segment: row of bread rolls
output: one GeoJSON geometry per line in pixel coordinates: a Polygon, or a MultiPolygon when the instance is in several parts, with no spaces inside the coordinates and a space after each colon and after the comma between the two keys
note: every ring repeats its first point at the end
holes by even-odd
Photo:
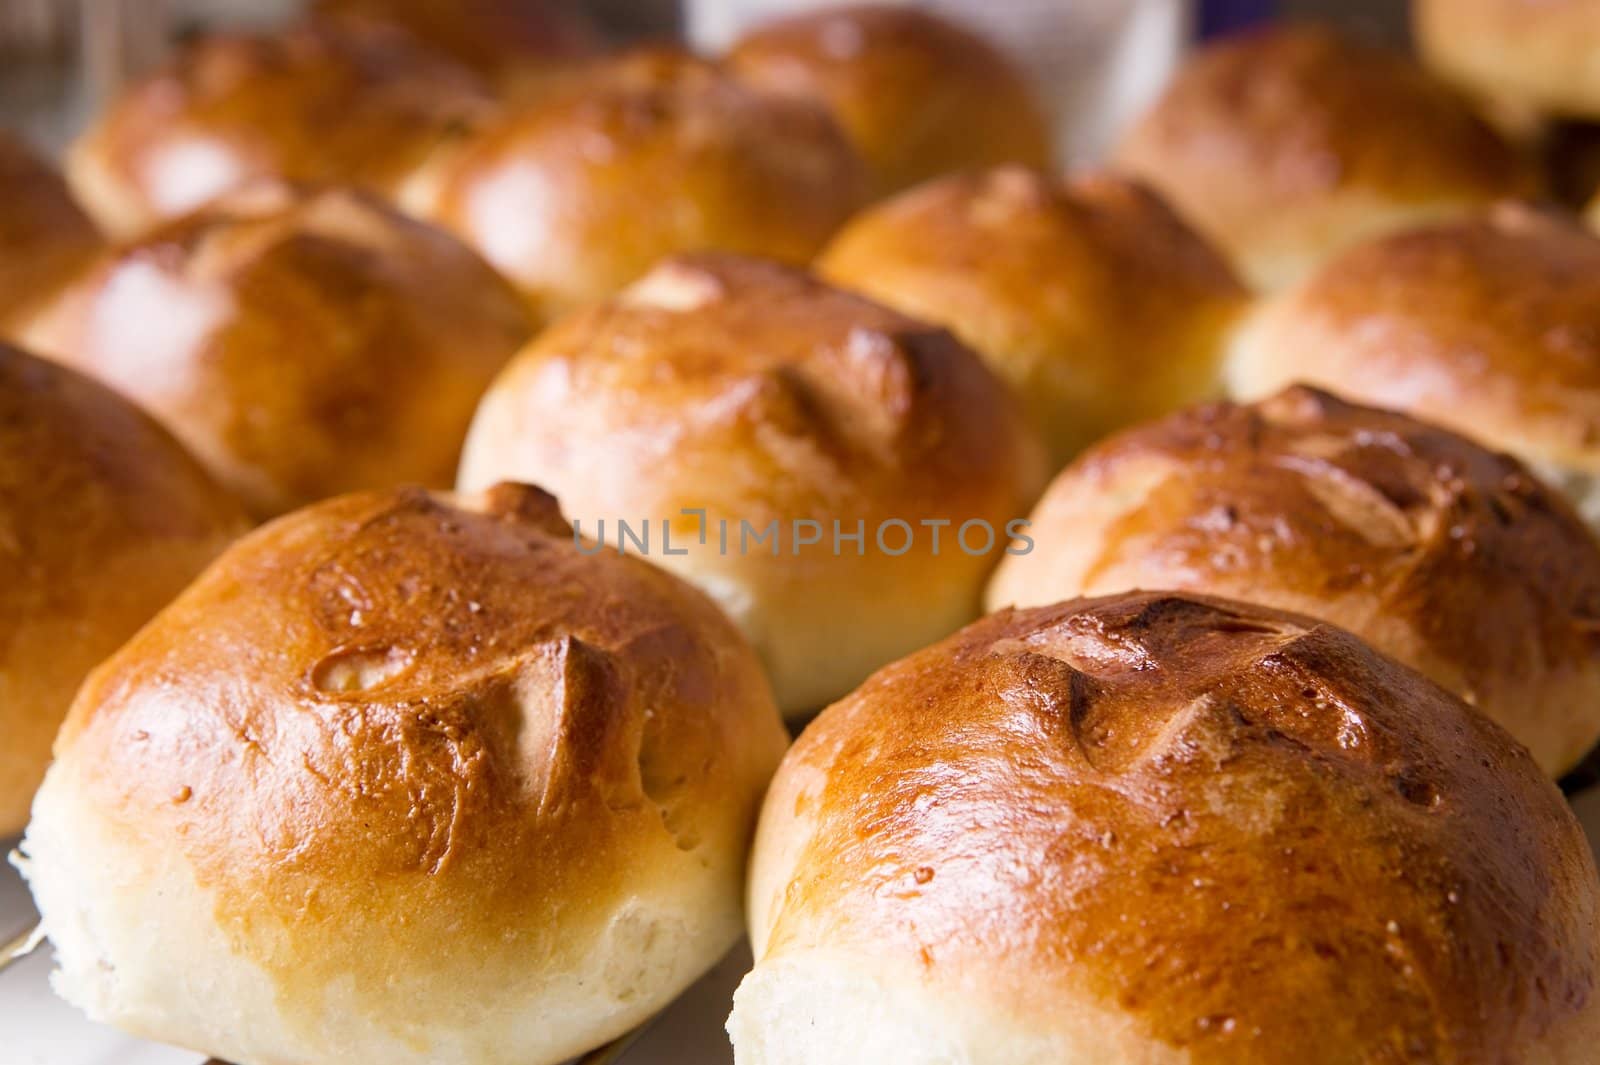
{"type": "Polygon", "coordinates": [[[419,93],[398,53],[430,45],[426,18],[373,32],[371,10],[281,37],[198,47],[89,134],[260,170],[175,222],[141,183],[161,168],[97,166],[103,203],[139,204],[126,238],[51,299],[22,301],[20,332],[54,359],[107,381],[169,425],[173,436],[76,372],[16,352],[2,468],[29,484],[0,544],[28,573],[0,683],[48,687],[26,711],[53,727],[66,691],[223,545],[242,518],[199,463],[270,524],[243,538],[87,679],[74,704],[22,849],[68,998],[102,1021],[246,1064],[560,1062],[656,1012],[736,939],[756,808],[785,745],[781,719],[840,697],[782,763],[763,812],[746,901],[757,960],[729,1023],[740,1062],[1342,1062],[1408,1060],[1581,1065],[1600,1032],[1600,884],[1581,831],[1550,781],[1598,738],[1600,547],[1568,502],[1519,463],[1445,429],[1299,388],[1251,406],[1209,406],[1132,428],[1068,464],[1034,511],[1029,554],[954,546],[955,528],[1025,516],[1049,474],[1107,433],[1239,384],[1254,393],[1308,375],[1358,399],[1363,375],[1327,353],[1362,339],[1400,353],[1384,403],[1443,419],[1583,488],[1575,451],[1537,444],[1581,425],[1591,359],[1582,270],[1597,241],[1569,222],[1486,205],[1532,178],[1467,108],[1398,60],[1304,30],[1257,38],[1242,69],[1203,55],[1173,91],[1249,148],[1208,153],[1288,184],[1256,201],[1307,238],[1290,254],[1169,191],[1199,233],[1152,191],[1110,175],[1067,183],[1017,165],[934,181],[860,214],[823,250],[817,275],[761,258],[809,259],[865,196],[965,163],[1029,162],[1026,108],[987,145],[936,121],[921,172],[898,144],[922,95],[884,89],[969,69],[1010,86],[967,35],[915,15],[832,13],[759,32],[723,66],[662,49],[552,72],[481,54],[419,93]],[[144,597],[123,616],[65,594],[123,555],[144,597]],[[1258,307],[1204,232],[1261,278],[1291,259],[1309,281],[1258,307]],[[723,550],[719,526],[814,523],[822,541],[723,550]],[[384,137],[324,153],[301,148],[350,133],[326,116],[389,100],[384,137]],[[591,542],[604,521],[668,523],[647,563],[591,542]],[[1431,132],[1343,140],[1379,99],[1431,132]],[[383,202],[444,220],[510,279],[507,285],[453,239],[383,202]],[[61,632],[105,636],[51,673],[61,632]],[[1455,162],[1510,176],[1507,186],[1445,180],[1455,162]],[[904,554],[874,542],[886,520],[914,530],[904,554]],[[466,435],[455,496],[392,483],[446,484],[466,435]],[[232,124],[242,102],[286,121],[232,124]],[[1491,414],[1465,407],[1492,371],[1491,414]],[[1308,152],[1283,109],[1308,111],[1308,152]],[[865,535],[833,551],[834,522],[865,535]],[[1296,186],[1306,157],[1324,185],[1296,186]]]}

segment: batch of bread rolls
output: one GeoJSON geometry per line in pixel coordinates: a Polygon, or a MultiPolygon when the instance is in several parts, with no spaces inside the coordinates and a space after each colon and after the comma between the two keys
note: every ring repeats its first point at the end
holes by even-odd
{"type": "Polygon", "coordinates": [[[280,32],[197,38],[107,106],[54,170],[11,140],[0,151],[0,816],[56,957],[55,990],[96,1021],[238,1065],[559,1065],[646,1024],[747,934],[755,954],[726,1023],[739,1065],[1591,1065],[1600,1058],[1600,877],[1558,783],[1600,743],[1600,242],[1570,198],[1600,105],[1600,6],[1580,0],[1417,0],[1418,59],[1317,26],[1277,24],[1200,48],[1099,171],[1056,172],[1044,102],[981,33],[905,6],[845,6],[757,27],[723,56],[668,43],[613,53],[569,11],[526,0],[327,0],[280,32]]]}

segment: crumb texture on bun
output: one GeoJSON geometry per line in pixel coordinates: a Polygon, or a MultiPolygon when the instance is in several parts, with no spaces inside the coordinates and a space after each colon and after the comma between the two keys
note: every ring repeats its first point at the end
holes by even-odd
{"type": "Polygon", "coordinates": [[[1140,588],[1179,589],[1232,597],[1309,615],[1340,625],[1459,695],[1509,730],[1553,777],[1570,769],[1600,741],[1600,544],[1562,495],[1540,483],[1519,461],[1412,418],[1349,404],[1328,394],[1297,386],[1255,405],[1213,404],[1133,429],[1092,448],[1055,480],[1031,516],[1032,553],[1005,558],[989,587],[989,607],[1037,605],[1140,588]]]}
{"type": "Polygon", "coordinates": [[[759,94],[710,61],[664,47],[638,50],[583,68],[486,127],[437,168],[435,182],[417,210],[461,235],[518,286],[537,309],[549,316],[613,295],[663,258],[676,253],[717,250],[807,263],[864,199],[866,179],[861,161],[836,122],[817,104],[759,94]]]}
{"type": "Polygon", "coordinates": [[[505,478],[539,482],[557,493],[584,535],[618,544],[621,520],[654,533],[651,559],[704,588],[735,618],[761,653],[786,712],[814,710],[849,690],[877,666],[945,635],[976,617],[983,583],[1006,542],[1005,525],[1024,515],[1043,479],[1041,449],[1003,384],[949,334],[774,263],[717,254],[669,260],[616,299],[561,321],[520,352],[484,399],[464,449],[460,486],[472,490],[505,478]]]}
{"type": "Polygon", "coordinates": [[[481,394],[529,333],[528,314],[513,290],[471,251],[447,234],[403,216],[364,194],[344,189],[297,189],[269,181],[230,194],[202,211],[114,249],[88,269],[19,332],[28,345],[101,379],[153,412],[261,517],[342,492],[412,482],[449,487],[468,422],[481,394]]]}
{"type": "Polygon", "coordinates": [[[1509,734],[1432,683],[1326,623],[1226,601],[1155,592],[998,613],[883,670],[812,724],[784,760],[763,808],[748,898],[756,965],[738,991],[729,1025],[739,1065],[1105,1065],[1327,1065],[1387,1061],[1583,1065],[1600,1037],[1600,885],[1584,834],[1559,792],[1509,734]]]}
{"type": "Polygon", "coordinates": [[[74,275],[99,249],[102,241],[94,225],[74,201],[63,179],[20,141],[0,131],[0,336],[9,333],[28,313],[74,275]]]}
{"type": "Polygon", "coordinates": [[[1148,188],[1118,177],[1102,174],[1065,181],[1017,166],[939,180],[868,209],[846,226],[818,262],[827,279],[922,319],[946,326],[981,355],[1013,389],[1046,440],[1058,467],[1091,442],[1122,426],[1219,394],[1222,358],[1231,327],[1245,308],[1247,294],[1225,260],[1148,188]]]}
{"type": "Polygon", "coordinates": [[[130,403],[74,372],[0,343],[0,731],[0,840],[16,834],[26,822],[30,800],[49,763],[51,744],[86,673],[150,619],[246,527],[243,511],[169,434],[130,403]]]}
{"type": "Polygon", "coordinates": [[[998,48],[965,27],[926,11],[901,4],[844,5],[773,20],[756,26],[730,49],[728,63],[738,76],[765,91],[788,97],[820,101],[834,113],[868,162],[876,195],[886,195],[948,173],[1012,163],[1045,168],[1054,163],[1049,121],[1024,72],[998,48]]]}
{"type": "Polygon", "coordinates": [[[24,843],[24,867],[57,956],[56,988],[94,1019],[237,1062],[485,1062],[554,1065],[617,1036],[661,1009],[738,940],[744,859],[761,794],[787,740],[756,659],[726,619],[699,593],[643,561],[581,551],[552,498],[532,487],[504,484],[476,497],[448,498],[413,489],[345,496],[292,514],[244,538],[92,677],[75,703],[24,843]]]}
{"type": "Polygon", "coordinates": [[[1600,9],[1590,0],[1412,0],[1414,33],[1422,53],[1434,70],[1489,103],[1514,105],[1548,114],[1590,119],[1600,117],[1600,68],[1593,59],[1600,50],[1600,9]]]}
{"type": "Polygon", "coordinates": [[[1296,281],[1337,250],[1366,237],[1537,190],[1536,170],[1454,94],[1404,57],[1315,26],[1290,25],[1254,31],[1210,45],[1194,55],[1150,112],[1132,129],[1116,152],[1116,164],[1152,184],[1233,256],[1243,273],[1260,287],[1274,289],[1296,281]]]}

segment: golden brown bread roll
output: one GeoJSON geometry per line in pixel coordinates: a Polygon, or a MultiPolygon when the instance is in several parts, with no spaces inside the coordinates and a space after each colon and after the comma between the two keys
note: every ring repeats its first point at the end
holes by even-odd
{"type": "Polygon", "coordinates": [[[1301,617],[1229,602],[1155,592],[996,614],[882,671],[811,725],[783,762],[763,807],[748,898],[756,965],[738,991],[729,1025],[740,1065],[1108,1065],[1344,1065],[1385,1062],[1585,1065],[1600,1029],[1600,881],[1573,812],[1523,749],[1486,717],[1342,631],[1301,617]]]}
{"type": "Polygon", "coordinates": [[[1024,168],[1006,167],[984,173],[946,178],[870,208],[847,225],[818,262],[823,276],[918,318],[946,326],[978,352],[1014,390],[1048,443],[1057,468],[1083,447],[1114,429],[1218,393],[1225,340],[1247,297],[1227,263],[1147,188],[1107,175],[1064,182],[1024,168]]]}
{"type": "Polygon", "coordinates": [[[18,140],[0,131],[0,335],[10,333],[28,313],[69,279],[102,245],[95,227],[72,198],[62,178],[18,140]]]}
{"type": "Polygon", "coordinates": [[[412,481],[448,487],[472,412],[494,376],[528,334],[529,323],[518,297],[487,265],[451,237],[350,190],[305,191],[269,184],[252,186],[104,256],[22,331],[31,345],[107,382],[154,413],[261,517],[342,492],[412,481]]]}
{"type": "Polygon", "coordinates": [[[468,70],[419,48],[399,33],[327,24],[302,26],[265,36],[230,35],[201,38],[183,49],[174,61],[126,90],[72,147],[67,173],[78,196],[100,225],[124,238],[197,208],[221,194],[265,175],[295,181],[352,183],[399,202],[443,147],[454,143],[464,127],[484,119],[494,108],[484,86],[468,70]]]}
{"type": "Polygon", "coordinates": [[[1505,726],[1552,776],[1570,770],[1600,739],[1600,544],[1559,494],[1544,486],[1519,462],[1409,417],[1348,404],[1325,393],[1297,387],[1254,405],[1212,404],[1129,430],[1090,450],[1057,478],[1031,515],[1032,552],[1004,559],[988,590],[989,607],[1030,606],[1139,588],[1181,589],[1243,599],[1337,623],[1454,692],[1505,726]]]}
{"type": "Polygon", "coordinates": [[[1600,492],[1592,478],[1600,469],[1600,240],[1566,217],[1508,203],[1481,215],[1388,236],[1351,249],[1301,285],[1266,305],[1241,332],[1228,371],[1232,393],[1246,400],[1265,396],[1297,380],[1320,386],[1353,400],[1415,414],[1517,455],[1569,496],[1592,525],[1600,521],[1600,492]]]}
{"type": "Polygon", "coordinates": [[[1600,49],[1600,8],[1588,0],[1412,0],[1414,33],[1420,50],[1433,69],[1481,98],[1547,113],[1600,119],[1600,71],[1593,58],[1600,49]]]}
{"type": "Polygon", "coordinates": [[[865,184],[860,162],[836,124],[816,105],[762,97],[711,63],[670,49],[650,49],[595,64],[488,128],[441,167],[424,213],[460,234],[517,285],[538,310],[549,317],[614,294],[669,254],[720,249],[806,263],[862,200],[865,184]]]}
{"type": "Polygon", "coordinates": [[[1116,164],[1155,186],[1185,215],[1233,255],[1242,272],[1261,288],[1276,289],[1299,279],[1332,254],[1360,239],[1536,190],[1536,168],[1503,141],[1461,100],[1402,56],[1356,42],[1323,28],[1291,25],[1251,33],[1212,44],[1191,58],[1156,105],[1128,134],[1116,152],[1116,164]]]}
{"type": "Polygon", "coordinates": [[[478,497],[451,500],[414,489],[342,497],[285,517],[242,540],[120,652],[95,671],[74,705],[24,843],[25,871],[57,955],[56,989],[99,1021],[236,1062],[506,1062],[553,1065],[618,1035],[660,1009],[739,939],[744,861],[760,798],[787,740],[756,659],[727,620],[699,593],[642,561],[580,551],[553,498],[529,486],[502,485],[478,497]]]}
{"type": "Polygon", "coordinates": [[[0,730],[0,840],[16,834],[27,820],[29,804],[49,762],[51,744],[77,688],[91,668],[117,648],[185,586],[245,525],[243,511],[164,430],[126,401],[78,374],[0,343],[0,730]]]}
{"type": "Polygon", "coordinates": [[[887,195],[948,173],[1012,163],[1044,168],[1054,161],[1048,120],[1024,73],[1001,51],[973,31],[923,10],[905,6],[865,4],[833,7],[761,23],[734,44],[727,57],[732,71],[753,85],[785,97],[820,101],[835,114],[871,167],[875,195],[887,195]]]}
{"type": "Polygon", "coordinates": [[[640,553],[703,588],[726,609],[757,647],[786,713],[810,711],[843,693],[884,662],[952,631],[977,615],[983,582],[1043,478],[1039,445],[1001,382],[949,334],[823,284],[800,271],[761,261],[709,255],[670,260],[617,298],[556,324],[519,354],[484,398],[464,451],[459,484],[470,491],[503,479],[536,480],[562,495],[567,512],[584,536],[640,553]]]}

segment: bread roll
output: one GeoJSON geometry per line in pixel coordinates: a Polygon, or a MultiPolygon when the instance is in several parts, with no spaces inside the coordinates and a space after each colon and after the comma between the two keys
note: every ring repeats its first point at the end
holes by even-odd
{"type": "Polygon", "coordinates": [[[158,416],[261,517],[342,492],[411,481],[448,487],[472,412],[483,391],[529,333],[527,316],[515,293],[469,250],[434,228],[406,219],[362,194],[338,189],[304,192],[274,184],[253,186],[106,255],[22,331],[36,348],[105,381],[158,416]]]}
{"type": "Polygon", "coordinates": [[[1032,552],[1005,558],[988,590],[989,608],[1036,605],[1139,588],[1182,589],[1237,598],[1313,616],[1344,627],[1489,714],[1527,747],[1552,776],[1569,770],[1600,741],[1600,546],[1561,495],[1539,483],[1520,462],[1408,417],[1351,405],[1322,392],[1296,387],[1253,406],[1209,405],[1128,431],[1092,449],[1056,479],[1031,516],[1032,552]]]}
{"type": "Polygon", "coordinates": [[[1002,384],[948,334],[816,281],[800,271],[760,261],[710,255],[670,260],[615,299],[558,323],[519,354],[485,397],[465,447],[459,484],[469,491],[504,479],[537,480],[558,492],[581,534],[643,555],[705,589],[736,620],[762,656],[782,709],[791,714],[813,710],[845,692],[881,664],[952,631],[976,616],[983,583],[1042,480],[1040,448],[1002,384]]]}
{"type": "Polygon", "coordinates": [[[1600,119],[1600,69],[1593,60],[1600,47],[1600,8],[1587,0],[1412,0],[1414,31],[1420,50],[1433,69],[1481,98],[1541,112],[1600,119]]]}
{"type": "Polygon", "coordinates": [[[738,990],[729,1024],[739,1065],[1108,1065],[1339,1065],[1400,1061],[1585,1065],[1600,1034],[1600,887],[1591,853],[1574,815],[1525,751],[1488,718],[1337,628],[1259,607],[1153,592],[996,614],[884,670],[812,724],[784,761],[763,808],[748,894],[756,965],[738,990]]]}
{"type": "Polygon", "coordinates": [[[594,65],[493,125],[440,168],[430,203],[418,208],[462,236],[519,286],[537,310],[549,317],[615,294],[666,255],[712,249],[766,256],[806,263],[863,199],[864,177],[859,160],[834,122],[817,106],[761,97],[710,63],[670,49],[640,51],[594,65]]]}
{"type": "Polygon", "coordinates": [[[1246,293],[1226,262],[1146,188],[1108,175],[1063,182],[1023,168],[1010,167],[940,180],[869,209],[850,223],[819,260],[823,276],[916,317],[946,326],[977,351],[1013,388],[1048,443],[1056,467],[1111,430],[1218,393],[1226,334],[1245,306],[1246,293]]]}
{"type": "Polygon", "coordinates": [[[192,210],[256,177],[269,176],[298,181],[353,183],[398,202],[444,146],[453,143],[464,125],[484,120],[493,108],[485,88],[469,71],[419,48],[398,33],[329,25],[305,26],[266,36],[229,35],[202,38],[184,48],[173,62],[124,91],[74,145],[69,156],[68,175],[83,204],[107,231],[125,238],[192,210]]]}
{"type": "Polygon", "coordinates": [[[759,88],[785,97],[820,101],[836,115],[870,166],[875,194],[881,197],[951,172],[1013,163],[1047,168],[1054,160],[1048,119],[1024,73],[997,47],[960,25],[914,7],[885,4],[830,6],[758,25],[733,45],[728,58],[733,72],[759,88]]]}
{"type": "Polygon", "coordinates": [[[412,489],[345,496],[293,514],[248,536],[89,680],[75,704],[24,843],[24,868],[57,956],[56,990],[99,1022],[247,1065],[286,1062],[555,1064],[620,1034],[665,1005],[739,939],[744,857],[762,792],[787,740],[752,652],[708,600],[641,561],[581,552],[552,499],[533,487],[506,485],[459,501],[412,489]]]}
{"type": "Polygon", "coordinates": [[[1298,280],[1335,252],[1364,238],[1487,204],[1497,198],[1536,191],[1535,166],[1503,142],[1461,99],[1400,56],[1350,40],[1323,28],[1293,25],[1259,31],[1210,45],[1191,58],[1153,109],[1128,134],[1116,152],[1116,164],[1152,184],[1186,216],[1230,252],[1245,275],[1262,288],[1277,289],[1298,280]]]}
{"type": "Polygon", "coordinates": [[[0,732],[0,840],[16,835],[27,821],[29,804],[49,762],[51,745],[73,695],[89,670],[118,647],[186,585],[245,525],[241,509],[166,432],[125,400],[73,372],[0,343],[0,732]]]}
{"type": "Polygon", "coordinates": [[[0,131],[0,335],[8,334],[41,302],[63,284],[95,254],[101,243],[97,230],[73,200],[62,178],[19,141],[0,131]]]}
{"type": "Polygon", "coordinates": [[[1258,398],[1300,380],[1358,401],[1412,413],[1519,456],[1570,497],[1591,524],[1600,523],[1600,411],[1600,240],[1564,216],[1508,204],[1474,217],[1417,229],[1366,243],[1345,253],[1301,286],[1267,305],[1241,333],[1228,370],[1232,392],[1245,399],[1258,398]]]}

